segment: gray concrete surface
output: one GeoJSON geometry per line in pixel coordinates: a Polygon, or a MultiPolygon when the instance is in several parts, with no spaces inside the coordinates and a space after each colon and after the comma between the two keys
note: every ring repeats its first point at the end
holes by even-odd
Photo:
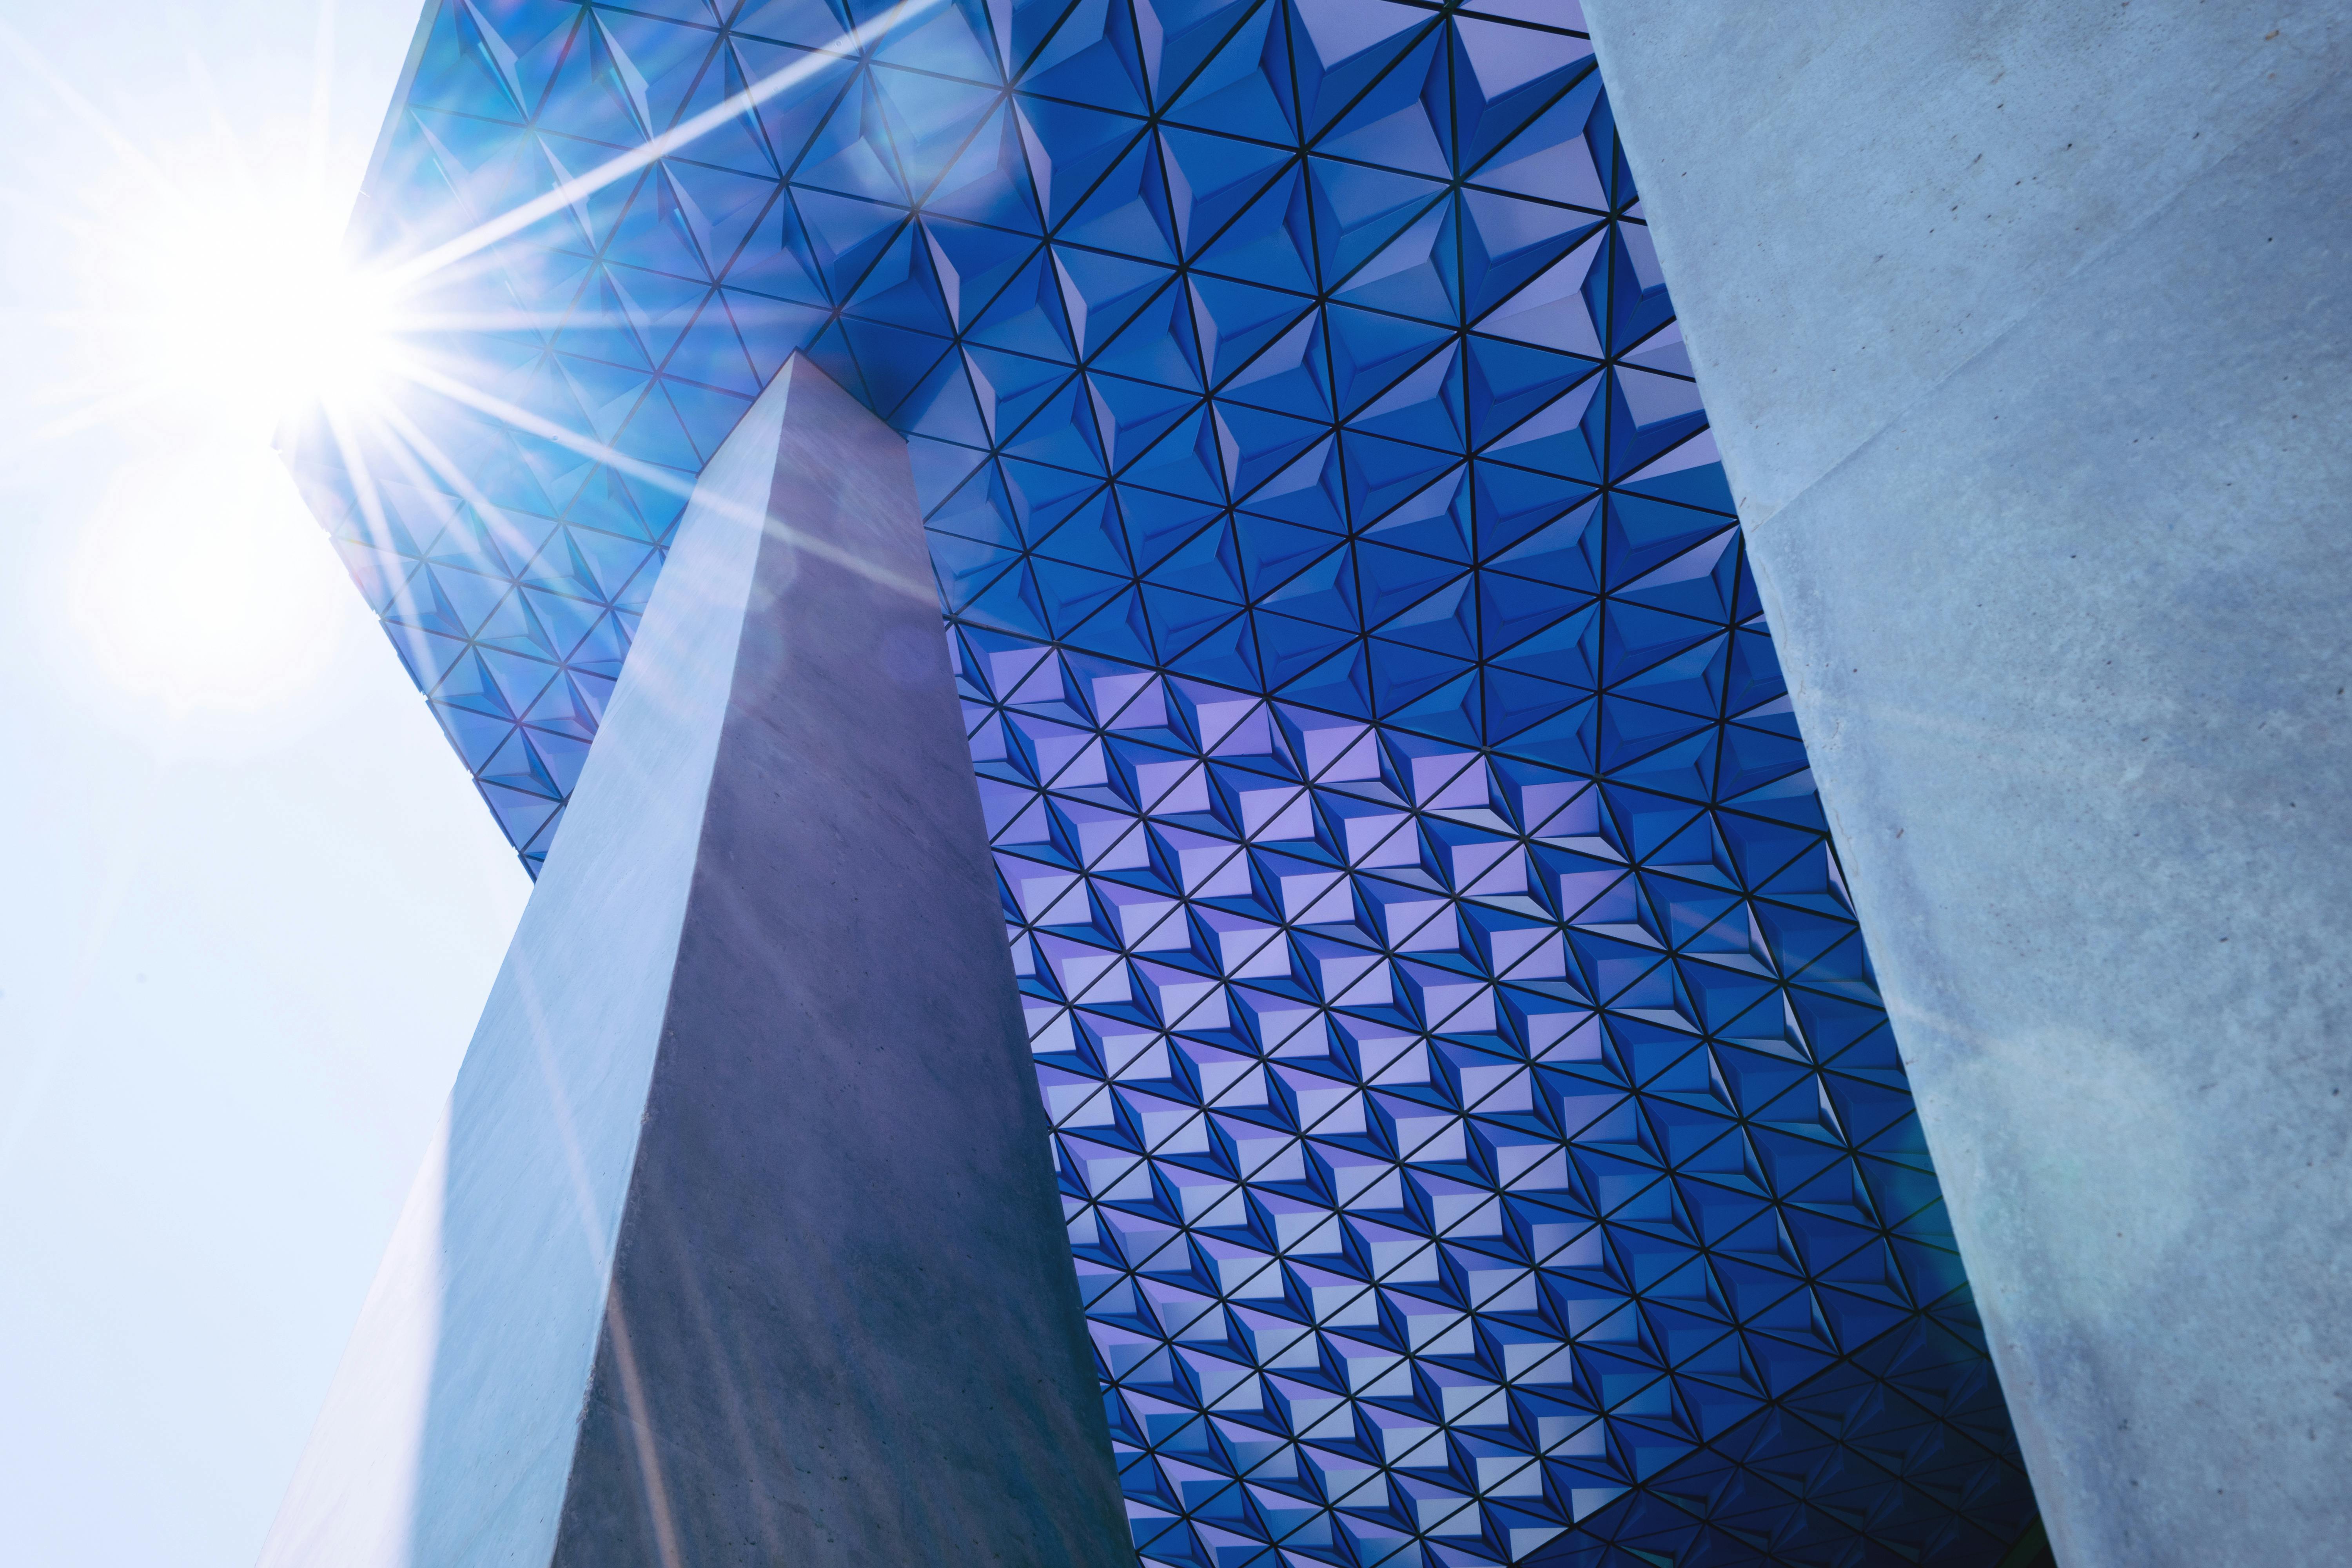
{"type": "Polygon", "coordinates": [[[1600,59],[1742,511],[1766,606],[2053,1542],[2063,1568],[2283,1568],[2352,1562],[2352,7],[2340,4],[1685,5],[1586,0],[1600,59]]]}
{"type": "Polygon", "coordinates": [[[263,1557],[264,1568],[640,1568],[992,1563],[1098,1568],[1131,1560],[955,700],[903,444],[818,372],[798,360],[772,384],[708,468],[455,1089],[447,1115],[263,1557]]]}

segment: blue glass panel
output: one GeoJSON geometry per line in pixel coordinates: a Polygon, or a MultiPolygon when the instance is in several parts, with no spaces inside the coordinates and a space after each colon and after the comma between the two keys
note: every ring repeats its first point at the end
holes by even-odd
{"type": "Polygon", "coordinates": [[[322,521],[525,864],[542,860],[694,478],[768,375],[803,351],[909,437],[1139,1558],[1155,1565],[1995,1563],[2032,1530],[2033,1506],[1788,704],[1704,411],[1574,5],[1376,0],[944,0],[886,16],[866,0],[682,0],[642,9],[529,0],[442,0],[385,132],[353,232],[363,251],[414,275],[420,374],[376,414],[298,431],[289,455],[322,521]]]}

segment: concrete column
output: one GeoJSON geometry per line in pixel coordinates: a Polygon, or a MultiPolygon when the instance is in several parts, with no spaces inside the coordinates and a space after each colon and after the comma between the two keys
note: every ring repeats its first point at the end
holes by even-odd
{"type": "Polygon", "coordinates": [[[1047,1127],[1036,1093],[903,442],[813,367],[797,359],[779,376],[708,468],[456,1086],[448,1113],[262,1560],[266,1568],[641,1568],[957,1563],[1103,1568],[1133,1561],[1047,1155],[1047,1127]]]}
{"type": "Polygon", "coordinates": [[[1717,5],[1586,0],[1601,63],[1747,528],[1764,601],[2052,1536],[2063,1568],[2284,1568],[2352,1554],[2352,5],[2165,0],[1891,5],[1868,0],[1717,5]]]}

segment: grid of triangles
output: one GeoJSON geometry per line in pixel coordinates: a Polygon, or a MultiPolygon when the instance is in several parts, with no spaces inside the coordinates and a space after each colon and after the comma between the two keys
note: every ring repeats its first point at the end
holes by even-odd
{"type": "Polygon", "coordinates": [[[293,454],[320,513],[526,863],[543,857],[694,475],[782,361],[802,350],[907,435],[914,451],[1139,1554],[1167,1564],[1995,1563],[2033,1510],[1749,581],[1738,528],[1573,0],[938,0],[861,48],[824,50],[882,9],[857,0],[444,0],[430,16],[362,205],[359,237],[381,257],[420,255],[703,114],[709,132],[436,273],[427,378],[367,422],[320,419],[293,454]],[[782,70],[790,85],[737,113],[726,100],[782,70]]]}

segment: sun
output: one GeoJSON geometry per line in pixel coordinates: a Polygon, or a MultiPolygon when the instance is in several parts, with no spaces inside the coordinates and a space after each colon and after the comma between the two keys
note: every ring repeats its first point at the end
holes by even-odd
{"type": "Polygon", "coordinates": [[[150,396],[173,400],[194,397],[226,421],[275,425],[318,400],[356,408],[373,401],[398,372],[401,320],[394,288],[383,276],[351,261],[342,246],[343,213],[298,193],[234,188],[163,203],[144,213],[139,234],[112,237],[105,247],[104,312],[120,357],[118,370],[150,396]]]}
{"type": "Polygon", "coordinates": [[[114,201],[80,226],[82,381],[58,427],[68,439],[79,426],[113,454],[77,537],[63,605],[92,664],[119,688],[177,709],[267,706],[315,678],[349,609],[340,567],[274,448],[279,429],[320,405],[347,424],[367,424],[404,377],[404,317],[396,287],[349,257],[343,240],[348,208],[316,194],[314,183],[226,163],[197,163],[167,181],[140,180],[134,200],[114,201]]]}

